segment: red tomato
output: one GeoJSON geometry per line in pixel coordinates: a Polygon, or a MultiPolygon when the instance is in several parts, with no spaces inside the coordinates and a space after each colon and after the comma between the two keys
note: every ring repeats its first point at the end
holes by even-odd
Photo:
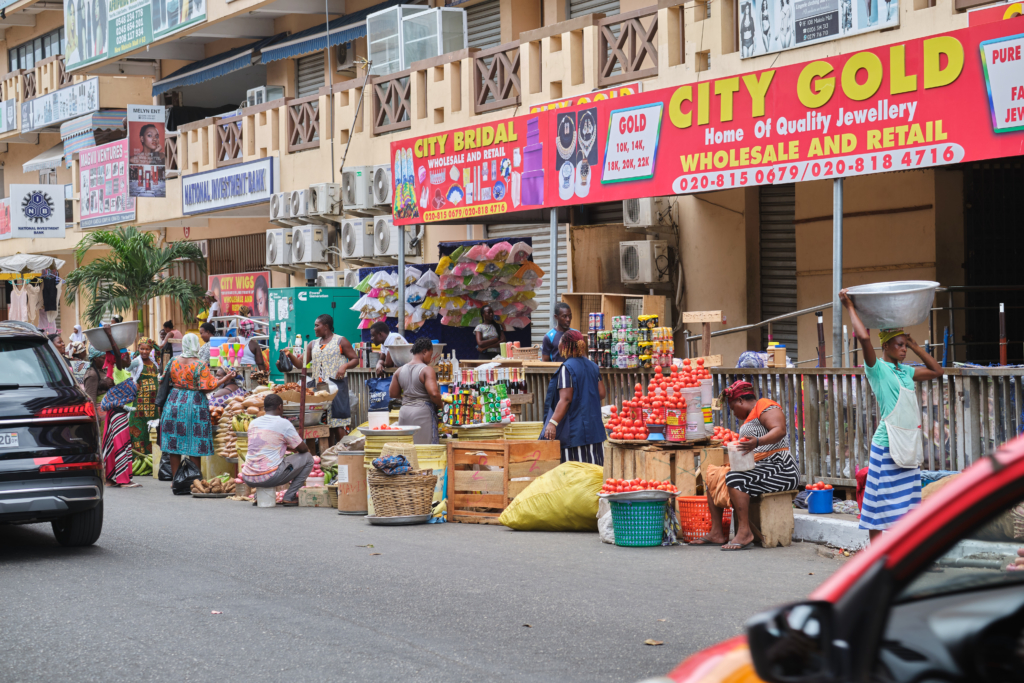
{"type": "Polygon", "coordinates": [[[636,383],[634,388],[636,392],[642,392],[642,386],[640,383],[636,383]]]}
{"type": "Polygon", "coordinates": [[[689,366],[691,365],[691,360],[688,358],[684,359],[683,360],[683,365],[688,367],[689,366]]]}
{"type": "Polygon", "coordinates": [[[610,411],[613,415],[614,414],[618,412],[618,408],[614,405],[610,406],[610,411]]]}
{"type": "Polygon", "coordinates": [[[704,359],[702,358],[698,358],[696,361],[697,365],[702,366],[704,365],[704,359]]]}
{"type": "Polygon", "coordinates": [[[653,369],[656,375],[660,375],[662,373],[662,369],[660,365],[654,365],[653,369]]]}
{"type": "Polygon", "coordinates": [[[670,372],[673,374],[677,373],[678,371],[677,365],[673,364],[670,367],[670,372]]]}
{"type": "Polygon", "coordinates": [[[824,490],[832,490],[834,486],[827,484],[825,485],[824,486],[824,490]]]}

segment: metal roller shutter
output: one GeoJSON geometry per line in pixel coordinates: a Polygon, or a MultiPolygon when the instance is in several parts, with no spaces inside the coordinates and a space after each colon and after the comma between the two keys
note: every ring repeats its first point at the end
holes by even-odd
{"type": "Polygon", "coordinates": [[[468,47],[484,49],[498,46],[501,42],[500,0],[487,0],[466,9],[468,47]]]}
{"type": "Polygon", "coordinates": [[[602,13],[606,15],[614,15],[620,13],[620,4],[619,0],[569,0],[569,18],[571,19],[587,15],[593,13],[602,13]]]}
{"type": "Polygon", "coordinates": [[[323,51],[301,57],[296,60],[297,76],[297,90],[296,97],[301,98],[315,95],[325,85],[324,56],[323,51]]]}
{"type": "MultiPolygon", "coordinates": [[[[760,209],[760,293],[762,320],[792,312],[797,310],[796,242],[794,221],[795,215],[795,184],[761,186],[759,199],[760,209]]],[[[787,356],[794,361],[799,360],[797,353],[797,319],[792,319],[772,325],[772,338],[787,347],[787,356]]],[[[762,348],[766,348],[768,341],[767,326],[762,331],[762,348]]]]}
{"type": "MultiPolygon", "coordinates": [[[[512,242],[518,237],[532,237],[533,260],[545,273],[543,285],[536,293],[535,299],[539,306],[531,315],[533,345],[540,346],[544,336],[550,328],[550,318],[551,304],[549,294],[549,279],[551,270],[550,255],[550,225],[501,225],[487,226],[487,239],[502,238],[512,242]]],[[[559,296],[568,291],[566,226],[559,224],[557,276],[558,280],[557,287],[559,296]]],[[[574,325],[579,329],[579,321],[574,321],[574,325]]]]}
{"type": "Polygon", "coordinates": [[[265,248],[266,237],[265,233],[250,234],[209,240],[209,274],[214,275],[262,271],[266,269],[265,259],[266,255],[265,248]]]}

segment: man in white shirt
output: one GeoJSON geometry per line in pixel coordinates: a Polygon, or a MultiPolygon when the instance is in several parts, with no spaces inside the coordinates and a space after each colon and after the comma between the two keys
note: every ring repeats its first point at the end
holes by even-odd
{"type": "Polygon", "coordinates": [[[370,326],[370,334],[372,343],[381,347],[380,355],[376,367],[376,371],[378,376],[382,375],[384,368],[397,366],[392,357],[390,351],[390,347],[395,344],[406,344],[408,343],[403,336],[390,330],[386,323],[379,321],[370,326]]]}
{"type": "Polygon", "coordinates": [[[283,400],[275,394],[269,394],[264,401],[265,415],[257,418],[250,423],[248,430],[248,448],[246,460],[239,475],[245,483],[256,488],[272,488],[291,482],[281,504],[287,507],[298,505],[297,495],[313,468],[314,462],[306,444],[290,421],[282,417],[283,400]],[[290,447],[296,451],[291,455],[284,455],[290,447]]]}

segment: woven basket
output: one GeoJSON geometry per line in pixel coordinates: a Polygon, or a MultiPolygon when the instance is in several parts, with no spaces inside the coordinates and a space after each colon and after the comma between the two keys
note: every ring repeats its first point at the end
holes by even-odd
{"type": "Polygon", "coordinates": [[[530,347],[512,347],[511,352],[511,358],[518,360],[540,361],[541,356],[541,347],[537,346],[532,346],[530,347]]]}
{"type": "Polygon", "coordinates": [[[326,487],[328,495],[329,506],[337,510],[338,506],[338,485],[327,485],[326,487]]]}
{"type": "Polygon", "coordinates": [[[424,470],[390,476],[373,469],[368,472],[368,487],[376,517],[392,517],[430,514],[432,510],[432,500],[437,477],[429,471],[424,470]]]}
{"type": "Polygon", "coordinates": [[[402,455],[408,460],[413,470],[420,470],[418,462],[417,451],[417,447],[410,443],[401,443],[389,442],[383,445],[380,455],[382,457],[394,455],[402,455]]]}
{"type": "Polygon", "coordinates": [[[610,501],[615,541],[615,545],[631,547],[648,547],[661,545],[666,505],[666,501],[610,501]]]}

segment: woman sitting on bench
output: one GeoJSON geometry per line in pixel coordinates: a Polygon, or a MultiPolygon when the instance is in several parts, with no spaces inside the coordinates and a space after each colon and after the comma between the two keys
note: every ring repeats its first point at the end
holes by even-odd
{"type": "Polygon", "coordinates": [[[710,534],[694,544],[701,545],[721,545],[724,551],[744,550],[753,546],[754,538],[749,521],[750,497],[798,489],[800,478],[795,461],[790,452],[784,412],[777,402],[765,398],[757,399],[752,385],[745,381],[736,381],[723,392],[731,410],[743,423],[738,432],[742,440],[736,443],[742,452],[753,452],[755,463],[753,469],[741,472],[732,472],[728,466],[722,467],[711,466],[707,468],[705,485],[712,522],[710,534]],[[731,506],[734,510],[736,522],[736,536],[726,544],[728,536],[722,525],[723,508],[731,506]]]}

